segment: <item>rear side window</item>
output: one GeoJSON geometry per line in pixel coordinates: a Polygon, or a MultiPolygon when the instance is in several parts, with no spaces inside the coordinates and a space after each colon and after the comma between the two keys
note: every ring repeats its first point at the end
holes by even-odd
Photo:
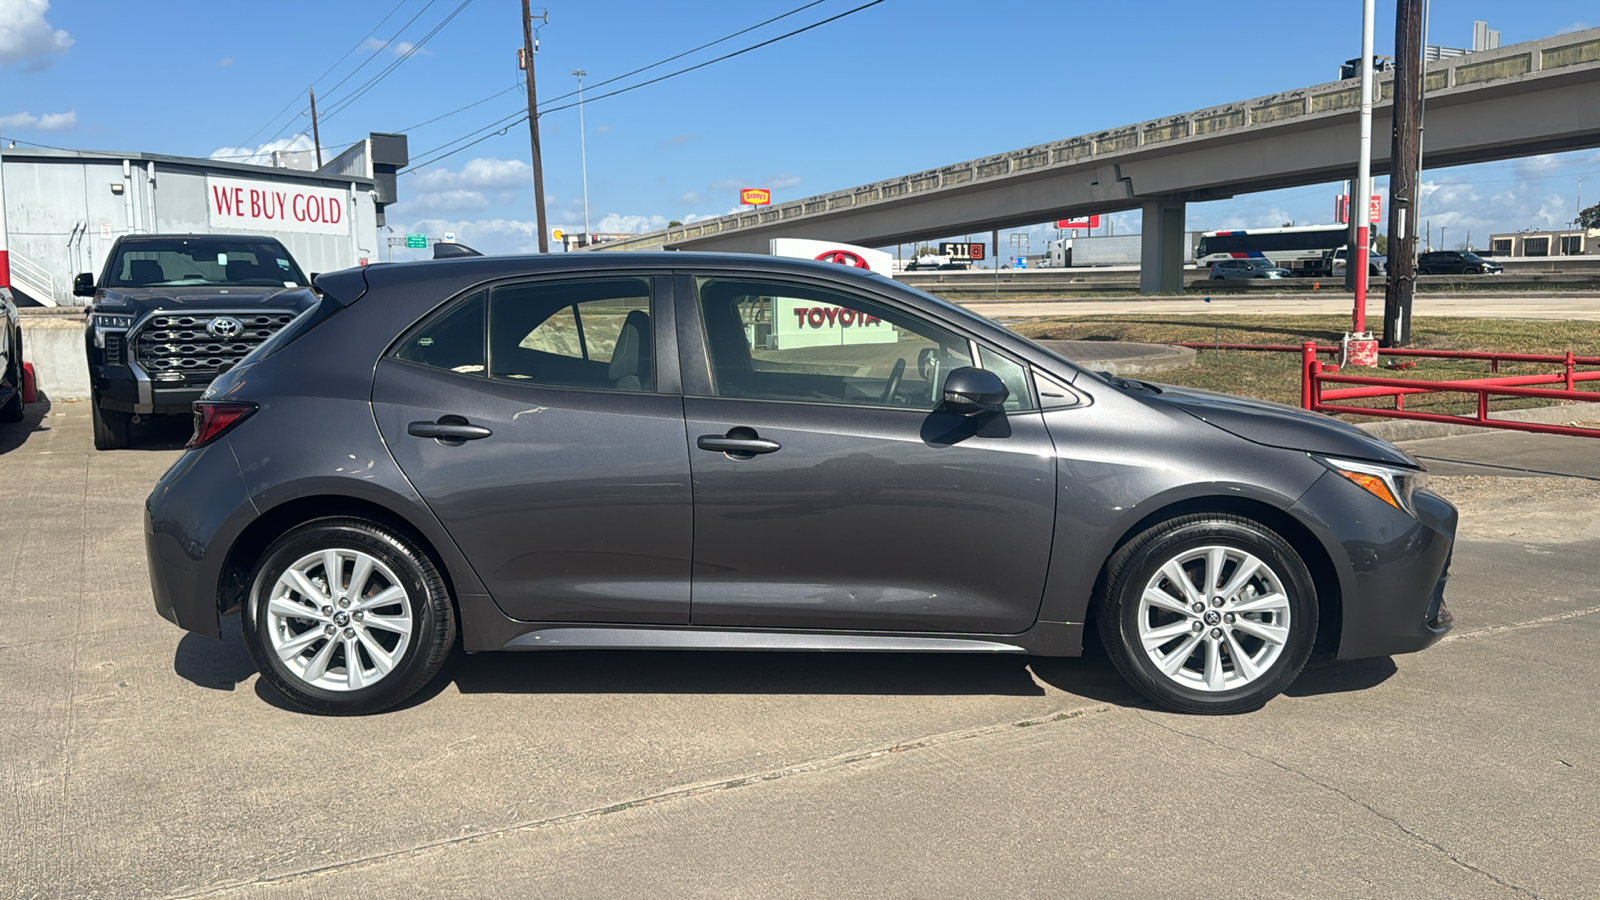
{"type": "Polygon", "coordinates": [[[489,368],[491,378],[544,386],[637,392],[653,392],[655,383],[650,279],[642,277],[610,277],[590,279],[510,285],[494,288],[489,299],[489,368]]]}
{"type": "Polygon", "coordinates": [[[480,377],[486,373],[486,293],[481,291],[426,318],[406,336],[392,354],[394,358],[435,368],[480,377]]]}

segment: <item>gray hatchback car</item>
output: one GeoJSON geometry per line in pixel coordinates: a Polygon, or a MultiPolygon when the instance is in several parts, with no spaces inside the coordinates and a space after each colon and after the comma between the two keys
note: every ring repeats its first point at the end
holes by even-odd
{"type": "Polygon", "coordinates": [[[245,642],[264,680],[300,708],[330,714],[376,712],[407,699],[437,674],[458,638],[466,651],[619,648],[1080,654],[1091,622],[1118,670],[1149,699],[1180,712],[1223,713],[1256,709],[1287,687],[1314,653],[1343,660],[1422,650],[1450,628],[1442,595],[1456,522],[1455,509],[1423,487],[1425,472],[1411,456],[1344,423],[1287,407],[1096,374],[978,316],[888,279],[836,265],[747,255],[617,254],[474,258],[381,266],[321,275],[316,303],[214,383],[197,407],[194,439],[147,500],[147,554],[157,610],[184,629],[217,637],[224,614],[240,609],[245,642]]]}

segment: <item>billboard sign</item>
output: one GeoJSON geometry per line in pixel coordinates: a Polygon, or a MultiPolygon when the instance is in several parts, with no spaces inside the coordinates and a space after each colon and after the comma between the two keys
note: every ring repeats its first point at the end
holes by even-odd
{"type": "Polygon", "coordinates": [[[287,183],[212,176],[206,176],[209,221],[212,228],[259,232],[291,232],[334,235],[349,235],[352,229],[347,190],[304,186],[287,183]]]}
{"type": "Polygon", "coordinates": [[[1074,220],[1069,219],[1065,220],[1058,220],[1055,224],[1056,229],[1091,229],[1100,227],[1100,216],[1097,214],[1084,219],[1074,220]]]}
{"type": "Polygon", "coordinates": [[[746,188],[740,190],[740,205],[753,205],[757,206],[770,205],[771,201],[771,192],[765,189],[753,188],[746,188]]]}
{"type": "Polygon", "coordinates": [[[978,261],[986,259],[986,244],[979,242],[947,242],[940,242],[939,249],[939,255],[955,259],[962,259],[978,261]]]}

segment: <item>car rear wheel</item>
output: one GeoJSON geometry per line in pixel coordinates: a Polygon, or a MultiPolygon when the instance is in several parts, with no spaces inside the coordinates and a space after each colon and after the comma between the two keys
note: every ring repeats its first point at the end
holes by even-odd
{"type": "Polygon", "coordinates": [[[103,409],[100,405],[97,397],[91,397],[91,408],[93,424],[94,445],[97,450],[112,450],[125,449],[130,446],[130,414],[120,411],[103,409]]]}
{"type": "Polygon", "coordinates": [[[1287,688],[1308,661],[1317,631],[1318,607],[1312,579],[1302,559],[1283,538],[1259,523],[1229,514],[1188,515],[1151,527],[1124,546],[1111,560],[1097,622],[1109,657],[1129,683],[1147,697],[1166,708],[1185,713],[1222,714],[1253,711],[1287,688]]]}
{"type": "Polygon", "coordinates": [[[267,550],[251,575],[248,603],[242,617],[246,646],[263,679],[296,707],[320,714],[348,715],[380,712],[410,698],[440,670],[455,639],[455,624],[449,593],[439,572],[426,553],[406,536],[374,522],[356,518],[324,518],[302,524],[277,539],[267,550]]]}

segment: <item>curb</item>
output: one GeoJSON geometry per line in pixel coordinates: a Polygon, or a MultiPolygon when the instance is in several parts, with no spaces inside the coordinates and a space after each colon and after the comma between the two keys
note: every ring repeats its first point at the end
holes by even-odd
{"type": "MultiPolygon", "coordinates": [[[[1394,420],[1390,421],[1352,423],[1373,436],[1396,442],[1466,434],[1482,433],[1492,430],[1473,424],[1456,424],[1436,422],[1394,420]]],[[[1600,419],[1600,402],[1588,403],[1577,403],[1510,411],[1496,414],[1492,418],[1509,421],[1549,424],[1563,424],[1571,421],[1593,418],[1600,419]]]]}

